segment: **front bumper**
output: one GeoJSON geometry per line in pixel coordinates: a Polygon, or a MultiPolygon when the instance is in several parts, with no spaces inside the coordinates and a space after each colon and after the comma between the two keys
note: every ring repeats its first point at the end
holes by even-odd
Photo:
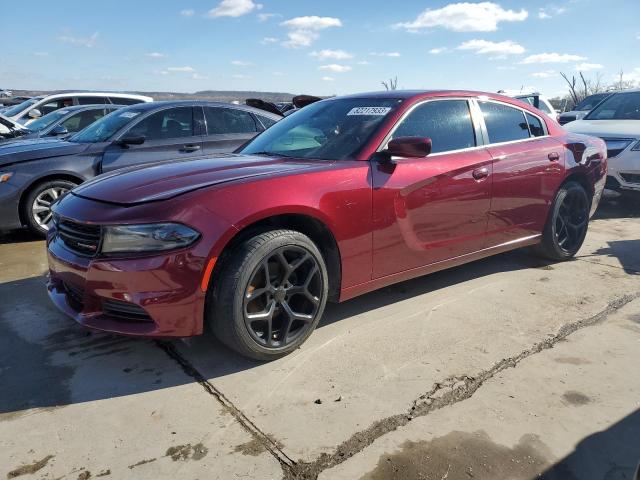
{"type": "Polygon", "coordinates": [[[640,150],[634,150],[630,147],[615,156],[608,159],[608,174],[611,178],[609,181],[610,186],[614,187],[617,186],[615,190],[620,191],[624,190],[631,191],[640,192],[640,150]]]}
{"type": "Polygon", "coordinates": [[[199,288],[199,280],[204,267],[204,260],[186,250],[151,256],[125,259],[91,258],[80,256],[66,248],[62,241],[58,240],[54,232],[50,232],[48,242],[49,279],[47,287],[52,302],[62,311],[84,326],[94,329],[126,335],[157,337],[183,337],[201,334],[203,329],[203,319],[205,295],[199,288]]]}

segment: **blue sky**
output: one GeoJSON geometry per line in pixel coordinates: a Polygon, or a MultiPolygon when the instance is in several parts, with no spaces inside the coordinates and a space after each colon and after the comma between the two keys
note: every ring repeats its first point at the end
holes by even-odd
{"type": "Polygon", "coordinates": [[[328,95],[381,89],[380,81],[397,75],[400,88],[462,88],[488,90],[534,88],[552,97],[565,89],[559,71],[575,75],[580,67],[589,78],[601,74],[607,83],[623,68],[628,77],[640,81],[640,0],[560,0],[556,2],[513,0],[462,3],[428,0],[206,0],[165,1],[155,0],[112,0],[105,2],[81,0],[39,1],[2,3],[4,47],[0,53],[0,88],[60,89],[163,90],[189,92],[208,89],[279,91],[328,95]]]}

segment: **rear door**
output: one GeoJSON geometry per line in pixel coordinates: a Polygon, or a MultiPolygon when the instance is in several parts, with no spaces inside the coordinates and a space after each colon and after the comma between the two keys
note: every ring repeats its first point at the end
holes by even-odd
{"type": "Polygon", "coordinates": [[[194,121],[193,108],[189,106],[167,108],[153,113],[141,119],[118,138],[129,136],[143,136],[146,140],[140,145],[121,146],[113,144],[106,148],[103,158],[101,171],[106,172],[132,165],[147,164],[176,159],[177,160],[191,158],[202,155],[202,137],[194,131],[194,121]]]}
{"type": "Polygon", "coordinates": [[[376,278],[435,263],[482,249],[484,245],[491,195],[491,156],[482,146],[480,123],[472,117],[470,100],[463,99],[435,99],[424,102],[413,108],[399,123],[391,137],[429,137],[432,141],[432,153],[424,159],[399,159],[396,164],[372,162],[373,204],[373,277],[376,278]]]}
{"type": "Polygon", "coordinates": [[[562,172],[564,167],[563,148],[559,141],[548,135],[545,122],[539,117],[514,106],[495,101],[478,101],[485,125],[485,133],[488,139],[487,150],[493,159],[493,195],[487,235],[489,247],[541,233],[545,223],[547,212],[562,179],[562,172]]]}
{"type": "Polygon", "coordinates": [[[207,133],[204,139],[204,149],[206,153],[224,153],[231,152],[251,139],[264,129],[257,121],[251,113],[243,109],[212,106],[205,106],[204,110],[206,123],[207,133]]]}

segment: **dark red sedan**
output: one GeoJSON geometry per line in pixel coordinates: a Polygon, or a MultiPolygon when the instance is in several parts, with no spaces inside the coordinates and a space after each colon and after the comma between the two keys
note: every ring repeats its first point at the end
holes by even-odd
{"type": "Polygon", "coordinates": [[[181,337],[201,334],[206,324],[225,343],[249,358],[272,359],[287,354],[304,342],[318,323],[327,301],[341,301],[390,284],[520,247],[531,246],[542,256],[559,261],[571,258],[580,248],[603,189],[607,166],[605,144],[599,139],[567,133],[549,117],[527,104],[499,95],[465,91],[390,92],[338,97],[309,105],[266,130],[237,153],[133,168],[101,176],[78,187],[54,206],[55,222],[48,236],[50,298],[59,308],[87,327],[124,334],[158,337],[181,337]]]}

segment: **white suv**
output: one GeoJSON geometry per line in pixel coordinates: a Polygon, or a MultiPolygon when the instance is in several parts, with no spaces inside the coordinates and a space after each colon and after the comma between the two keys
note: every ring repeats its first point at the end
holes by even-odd
{"type": "Polygon", "coordinates": [[[539,93],[535,92],[528,93],[518,92],[517,93],[513,90],[499,90],[497,93],[517,99],[529,104],[540,110],[556,121],[558,121],[558,113],[551,104],[548,99],[539,93]]]}
{"type": "Polygon", "coordinates": [[[60,108],[76,105],[103,104],[108,104],[129,105],[146,102],[152,102],[153,98],[147,96],[122,93],[88,92],[67,92],[43,96],[33,97],[19,104],[5,108],[0,111],[4,116],[20,124],[25,125],[32,121],[60,108]]]}
{"type": "Polygon", "coordinates": [[[640,90],[628,90],[613,94],[599,104],[581,120],[577,120],[563,126],[568,131],[600,137],[607,143],[608,159],[608,174],[606,188],[623,193],[640,192],[640,90]]]}

